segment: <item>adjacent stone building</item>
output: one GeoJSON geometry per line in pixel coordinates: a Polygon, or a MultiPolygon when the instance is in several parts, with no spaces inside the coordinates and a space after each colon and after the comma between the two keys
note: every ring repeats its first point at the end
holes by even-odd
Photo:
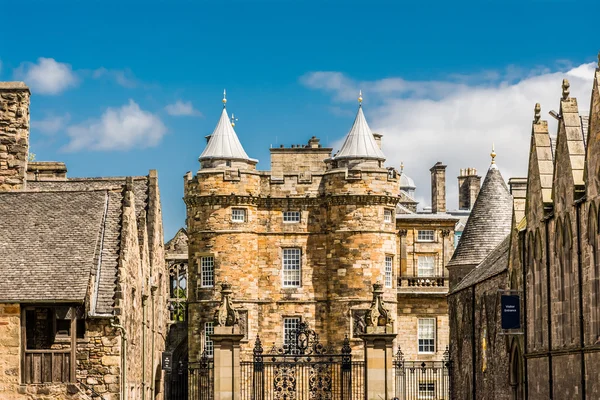
{"type": "Polygon", "coordinates": [[[271,148],[271,171],[256,170],[257,161],[245,153],[224,106],[219,122],[200,157],[200,168],[196,174],[187,173],[184,180],[189,257],[188,304],[188,345],[190,362],[197,361],[203,353],[210,355],[212,350],[213,315],[220,298],[218,283],[229,282],[233,288],[232,298],[238,310],[243,334],[242,357],[249,360],[257,335],[267,347],[283,344],[300,320],[315,329],[324,343],[341,344],[345,336],[349,336],[354,355],[362,357],[362,340],[358,337],[364,330],[364,316],[372,300],[372,286],[378,280],[383,286],[383,298],[394,318],[395,348],[402,348],[406,360],[441,360],[448,343],[448,313],[445,296],[448,290],[447,264],[454,250],[454,228],[458,219],[445,211],[445,166],[439,163],[432,169],[432,181],[435,186],[436,212],[417,213],[414,182],[405,174],[386,166],[381,137],[370,130],[360,105],[356,118],[339,152],[332,156],[332,149],[323,147],[317,137],[311,137],[306,145],[271,148]]]}
{"type": "MultiPolygon", "coordinates": [[[[558,113],[550,113],[558,119],[558,129],[555,138],[550,135],[547,121],[541,120],[541,107],[537,103],[532,126],[527,179],[511,180],[514,200],[510,233],[503,242],[488,254],[486,259],[463,278],[449,298],[450,310],[452,353],[467,369],[454,368],[453,381],[460,399],[488,399],[491,392],[497,399],[600,399],[600,386],[596,371],[600,368],[599,325],[600,305],[597,300],[600,296],[598,209],[600,180],[600,67],[595,72],[589,116],[579,110],[577,99],[570,97],[568,81],[564,80],[558,113]],[[500,310],[489,305],[501,289],[521,293],[521,334],[497,335],[501,330],[500,310]],[[468,304],[482,304],[474,308],[468,304]],[[497,336],[490,336],[493,329],[497,336]]],[[[495,227],[491,226],[483,232],[489,235],[494,233],[495,227]]]]}
{"type": "Polygon", "coordinates": [[[162,217],[156,171],[150,171],[148,176],[111,178],[67,178],[65,164],[56,162],[28,162],[29,140],[29,89],[21,82],[2,82],[0,89],[0,399],[161,399],[163,383],[160,356],[163,349],[167,318],[166,312],[167,288],[164,264],[162,217]]]}

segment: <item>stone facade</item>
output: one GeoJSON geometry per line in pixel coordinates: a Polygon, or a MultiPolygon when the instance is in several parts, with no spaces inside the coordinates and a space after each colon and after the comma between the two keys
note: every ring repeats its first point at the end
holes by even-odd
{"type": "MultiPolygon", "coordinates": [[[[23,243],[29,243],[20,254],[2,254],[1,258],[21,257],[22,267],[29,273],[19,277],[5,274],[15,265],[0,265],[4,279],[17,279],[14,286],[0,286],[0,398],[9,400],[42,399],[85,399],[101,397],[106,400],[127,399],[162,399],[163,377],[160,363],[166,337],[168,281],[165,271],[161,205],[156,170],[143,177],[111,178],[67,178],[65,164],[57,162],[27,162],[29,131],[29,89],[22,83],[0,83],[0,196],[14,196],[0,202],[0,214],[16,209],[14,219],[22,218],[24,223],[17,229],[0,216],[0,230],[10,238],[20,235],[23,243]],[[33,237],[61,237],[64,231],[65,239],[60,246],[47,249],[33,237]],[[52,287],[57,282],[70,282],[70,287],[81,287],[84,294],[79,297],[52,287]],[[47,270],[48,281],[26,280],[40,275],[39,269],[47,270]],[[88,248],[102,256],[92,256],[84,251],[88,248]],[[56,318],[57,322],[45,323],[45,318],[56,318]],[[71,266],[73,257],[77,258],[76,269],[71,266]],[[69,220],[62,220],[55,215],[69,216],[69,220]],[[16,202],[23,201],[23,213],[16,202]],[[63,349],[66,353],[50,353],[63,349]],[[44,207],[53,210],[50,216],[44,207]]],[[[2,238],[4,244],[11,246],[12,239],[2,238]]]]}
{"type": "MultiPolygon", "coordinates": [[[[363,358],[363,342],[360,337],[364,315],[372,300],[372,285],[378,281],[384,282],[383,298],[394,318],[392,333],[397,336],[393,348],[402,347],[407,359],[441,360],[448,338],[447,308],[444,297],[448,290],[446,264],[452,255],[456,218],[442,212],[445,208],[445,193],[436,193],[443,205],[439,214],[417,214],[404,207],[396,208],[404,202],[415,209],[416,202],[400,190],[399,175],[394,168],[385,168],[382,161],[364,158],[338,160],[331,156],[331,149],[321,147],[318,138],[312,137],[307,144],[271,149],[271,171],[257,171],[255,160],[241,161],[200,160],[202,166],[195,176],[188,172],[184,178],[189,254],[188,348],[190,363],[199,360],[207,339],[205,329],[212,321],[220,296],[217,285],[226,281],[233,284],[233,302],[240,312],[241,323],[247,330],[241,344],[242,357],[249,360],[257,336],[269,348],[284,341],[284,318],[300,318],[318,333],[322,342],[340,346],[345,336],[349,336],[354,356],[363,358]],[[436,351],[422,355],[418,351],[418,320],[423,317],[436,320],[436,351]],[[299,280],[291,285],[284,283],[283,272],[288,250],[297,250],[300,269],[299,280]],[[435,258],[435,276],[419,276],[417,262],[419,254],[435,258]],[[432,231],[432,240],[416,240],[419,230],[432,231]]],[[[445,191],[444,173],[436,175],[440,190],[445,191]]]]}

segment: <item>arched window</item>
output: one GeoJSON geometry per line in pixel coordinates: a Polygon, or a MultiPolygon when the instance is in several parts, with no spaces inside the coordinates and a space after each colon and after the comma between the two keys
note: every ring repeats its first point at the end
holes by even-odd
{"type": "Polygon", "coordinates": [[[557,319],[553,321],[557,330],[557,339],[559,334],[564,344],[566,342],[565,330],[567,317],[565,307],[566,298],[565,294],[566,282],[565,254],[564,238],[563,240],[564,233],[562,221],[559,218],[556,223],[554,232],[555,234],[554,252],[556,259],[555,280],[555,285],[557,296],[556,307],[558,308],[557,319]]]}
{"type": "Polygon", "coordinates": [[[565,288],[564,292],[565,300],[563,303],[564,327],[563,325],[564,331],[565,344],[569,343],[577,335],[572,331],[575,327],[573,323],[574,319],[574,310],[572,298],[573,284],[574,274],[573,274],[572,251],[573,240],[570,220],[568,214],[564,221],[564,232],[563,237],[564,253],[564,267],[565,279],[564,277],[565,288]]]}

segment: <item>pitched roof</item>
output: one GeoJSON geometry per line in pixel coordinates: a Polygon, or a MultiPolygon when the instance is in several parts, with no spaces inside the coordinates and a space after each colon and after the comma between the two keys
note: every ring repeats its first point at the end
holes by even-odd
{"type": "Polygon", "coordinates": [[[506,235],[506,236],[477,267],[470,271],[457,285],[450,293],[455,293],[466,288],[470,287],[504,271],[508,269],[508,264],[510,244],[510,235],[506,235]]]}
{"type": "Polygon", "coordinates": [[[513,201],[505,182],[495,164],[492,164],[485,178],[460,240],[451,260],[447,267],[458,265],[478,265],[509,233],[511,228],[513,201]]]}
{"type": "Polygon", "coordinates": [[[0,277],[0,301],[31,302],[47,301],[64,302],[84,302],[92,274],[96,274],[100,277],[96,291],[98,295],[97,308],[99,312],[110,312],[114,294],[119,242],[122,196],[120,192],[100,191],[75,192],[14,192],[0,193],[0,277]]]}
{"type": "Polygon", "coordinates": [[[224,107],[217,125],[210,138],[206,147],[200,156],[198,160],[221,159],[241,160],[250,161],[255,161],[257,160],[250,159],[241,144],[229,118],[225,107],[224,107]]]}
{"type": "Polygon", "coordinates": [[[346,137],[345,141],[338,153],[333,157],[335,160],[344,159],[368,159],[385,160],[385,156],[379,147],[375,140],[372,132],[368,125],[361,106],[360,105],[353,125],[350,131],[346,137]]]}

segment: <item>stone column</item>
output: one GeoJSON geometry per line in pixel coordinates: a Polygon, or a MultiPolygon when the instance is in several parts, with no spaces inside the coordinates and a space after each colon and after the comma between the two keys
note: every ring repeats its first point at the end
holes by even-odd
{"type": "Polygon", "coordinates": [[[240,376],[241,372],[240,365],[240,342],[245,336],[239,332],[239,327],[215,326],[214,332],[211,336],[214,348],[214,400],[233,400],[241,398],[241,385],[240,376]]]}
{"type": "Polygon", "coordinates": [[[385,306],[383,299],[383,286],[380,282],[373,285],[373,298],[371,306],[365,315],[366,330],[360,337],[364,340],[365,374],[365,400],[391,400],[395,396],[394,392],[393,359],[393,341],[396,337],[393,327],[393,319],[389,311],[385,306]]]}
{"type": "Polygon", "coordinates": [[[215,313],[215,323],[214,332],[211,336],[214,351],[213,355],[214,365],[214,400],[235,400],[241,398],[241,383],[240,376],[241,372],[240,363],[240,342],[245,335],[240,332],[239,321],[239,316],[237,310],[233,307],[231,299],[231,284],[226,282],[221,285],[222,289],[221,303],[215,313]]]}

